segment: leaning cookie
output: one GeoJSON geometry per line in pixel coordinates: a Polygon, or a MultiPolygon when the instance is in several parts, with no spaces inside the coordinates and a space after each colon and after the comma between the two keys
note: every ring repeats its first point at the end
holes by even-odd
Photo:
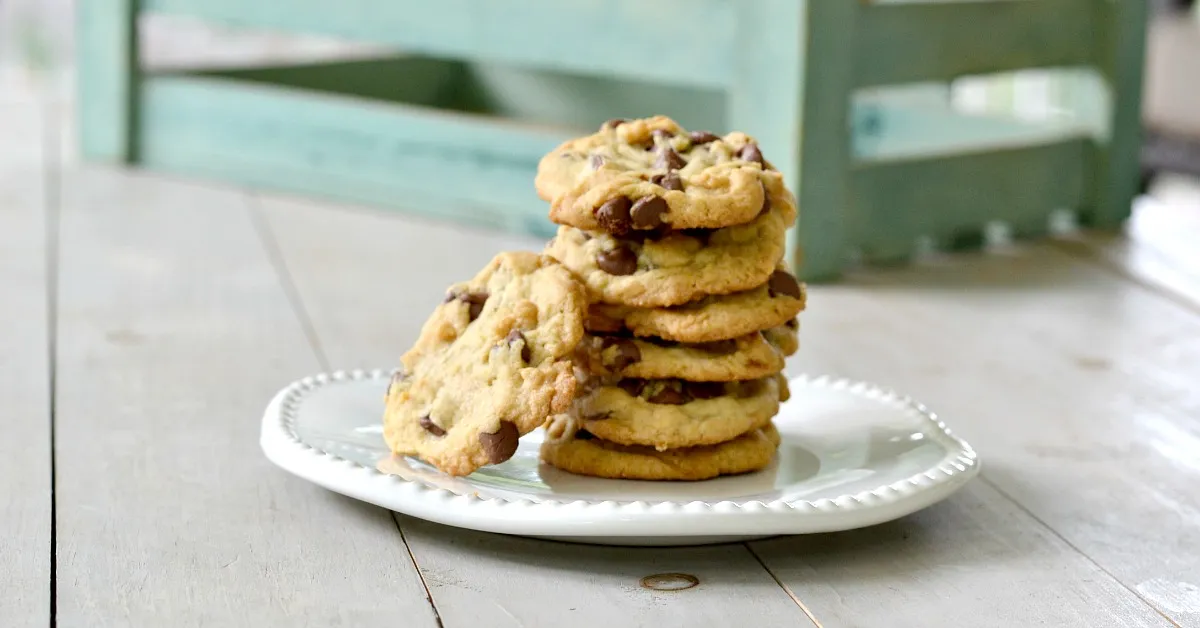
{"type": "Polygon", "coordinates": [[[576,430],[561,434],[557,438],[550,436],[557,429],[554,423],[547,427],[548,435],[541,448],[541,459],[548,464],[564,471],[581,475],[616,479],[694,481],[711,479],[719,476],[749,473],[766,468],[771,464],[780,443],[780,436],[774,425],[768,424],[761,429],[744,434],[733,440],[713,445],[663,451],[643,446],[624,446],[600,440],[586,430],[576,430]]]}
{"type": "Polygon", "coordinates": [[[783,211],[771,209],[747,224],[713,230],[670,231],[654,235],[636,232],[623,237],[590,233],[571,227],[560,227],[556,236],[544,251],[559,260],[583,281],[596,301],[640,307],[663,307],[687,303],[708,295],[722,295],[746,290],[765,283],[784,257],[787,225],[783,211]]]}
{"type": "Polygon", "coordinates": [[[626,330],[637,336],[650,336],[678,342],[699,343],[734,338],[756,331],[785,325],[804,309],[806,302],[806,288],[790,273],[781,268],[773,273],[765,284],[749,290],[728,295],[712,296],[678,306],[659,308],[643,308],[599,303],[591,305],[585,325],[588,331],[595,333],[614,333],[626,330]]]}
{"type": "Polygon", "coordinates": [[[765,426],[778,411],[782,378],[772,376],[756,380],[728,382],[689,382],[678,380],[622,380],[615,386],[600,386],[577,400],[575,410],[582,427],[603,440],[624,445],[643,445],[662,450],[719,443],[765,426]]]}
{"type": "Polygon", "coordinates": [[[771,330],[757,331],[735,338],[701,343],[681,343],[650,337],[643,338],[614,334],[587,334],[576,350],[577,359],[589,373],[602,377],[616,378],[667,379],[674,378],[698,382],[746,380],[762,378],[781,371],[785,365],[785,357],[795,352],[795,330],[782,326],[771,330]]]}
{"type": "Polygon", "coordinates": [[[738,131],[721,137],[704,131],[688,132],[666,116],[633,120],[613,120],[605,123],[597,133],[563,143],[540,160],[534,185],[542,199],[551,202],[550,217],[554,222],[590,231],[605,231],[619,236],[637,230],[707,228],[717,228],[746,223],[754,219],[768,202],[784,213],[788,225],[796,218],[795,198],[785,187],[782,175],[765,160],[754,139],[738,131]]]}
{"type": "Polygon", "coordinates": [[[518,438],[543,424],[549,417],[567,409],[575,393],[576,384],[571,357],[581,337],[587,293],[567,270],[548,257],[526,252],[498,254],[475,278],[451,287],[444,302],[437,307],[424,325],[416,344],[400,358],[404,368],[393,378],[386,395],[384,439],[394,454],[416,456],[450,475],[467,475],[483,465],[502,463],[515,453],[518,438]]]}

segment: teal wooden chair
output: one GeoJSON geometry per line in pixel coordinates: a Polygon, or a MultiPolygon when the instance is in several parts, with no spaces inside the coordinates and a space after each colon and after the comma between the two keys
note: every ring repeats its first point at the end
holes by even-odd
{"type": "Polygon", "coordinates": [[[978,245],[984,224],[1004,220],[1022,237],[1044,233],[1049,210],[1075,207],[1090,226],[1114,227],[1127,215],[1136,184],[1145,0],[1010,0],[958,2],[879,2],[840,0],[597,0],[587,2],[463,0],[295,0],[282,4],[223,0],[89,0],[79,5],[78,42],[81,148],[85,157],[425,212],[449,219],[548,236],[553,230],[531,184],[538,159],[564,139],[590,131],[607,118],[666,114],[695,129],[742,130],[757,136],[800,198],[801,220],[792,237],[793,258],[807,280],[833,279],[854,252],[871,264],[908,259],[919,237],[960,246],[978,245]],[[870,88],[1037,67],[1096,67],[1114,91],[1108,136],[1099,141],[1078,132],[1048,133],[1001,121],[967,117],[946,106],[917,106],[862,96],[870,88]],[[146,14],[184,15],[227,26],[324,35],[397,48],[396,54],[374,59],[219,71],[147,72],[139,64],[137,23],[146,14]]]}
{"type": "Polygon", "coordinates": [[[1046,234],[1052,211],[1074,209],[1082,225],[1112,229],[1128,217],[1139,182],[1140,102],[1147,6],[1143,0],[1003,0],[963,2],[809,2],[788,21],[777,18],[792,3],[782,0],[769,7],[762,2],[757,24],[748,28],[776,46],[768,52],[775,63],[748,65],[742,70],[744,108],[734,110],[733,123],[765,138],[763,147],[786,172],[795,172],[803,223],[796,236],[808,280],[836,277],[853,251],[868,263],[893,263],[910,259],[923,239],[947,250],[980,247],[987,223],[1003,222],[1017,239],[1046,234]],[[854,97],[872,88],[1021,70],[1033,68],[1090,68],[1101,74],[1111,94],[1106,132],[1098,139],[1078,125],[1023,124],[1013,120],[963,115],[950,107],[901,105],[854,97]],[[797,94],[753,95],[752,89],[776,73],[803,75],[803,85],[797,94]],[[807,38],[795,38],[794,23],[806,25],[807,38]]]}

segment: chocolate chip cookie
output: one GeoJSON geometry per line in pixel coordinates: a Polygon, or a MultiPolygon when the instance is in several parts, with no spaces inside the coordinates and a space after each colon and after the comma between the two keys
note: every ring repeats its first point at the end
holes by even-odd
{"type": "Polygon", "coordinates": [[[799,349],[799,322],[798,318],[791,318],[783,325],[763,330],[762,333],[767,342],[769,343],[786,357],[794,355],[799,349]]]}
{"type": "Polygon", "coordinates": [[[651,336],[679,342],[696,343],[735,338],[760,330],[785,325],[804,309],[806,302],[805,286],[781,266],[763,284],[752,289],[727,295],[711,296],[678,306],[659,308],[637,308],[620,305],[597,303],[590,306],[585,325],[588,331],[595,333],[616,333],[627,330],[636,336],[651,336]]]}
{"type": "Polygon", "coordinates": [[[655,380],[625,379],[612,386],[601,386],[577,398],[574,409],[582,427],[603,440],[624,445],[645,445],[661,450],[719,443],[765,426],[778,411],[781,388],[786,388],[786,380],[779,376],[770,376],[762,379],[730,382],[691,382],[680,380],[655,380]]]}
{"type": "Polygon", "coordinates": [[[719,476],[741,474],[761,470],[770,465],[781,441],[778,431],[770,424],[729,441],[713,445],[661,451],[645,446],[624,446],[602,440],[585,429],[570,430],[568,425],[558,426],[553,422],[547,430],[551,434],[557,429],[560,433],[557,438],[548,436],[541,448],[541,459],[552,466],[568,472],[582,475],[617,479],[694,481],[711,479],[719,476]]]}
{"type": "Polygon", "coordinates": [[[589,373],[602,377],[616,378],[665,379],[674,378],[699,382],[758,379],[781,371],[785,365],[785,357],[794,353],[798,344],[795,330],[783,326],[760,332],[754,332],[735,338],[702,343],[682,343],[651,337],[640,338],[625,334],[587,334],[576,350],[577,360],[589,373]]]}
{"type": "Polygon", "coordinates": [[[625,236],[589,233],[576,228],[563,226],[545,250],[575,273],[585,283],[595,301],[641,307],[662,307],[682,304],[709,295],[722,295],[749,289],[766,282],[784,256],[787,224],[781,211],[772,209],[746,224],[714,230],[702,229],[664,232],[660,235],[649,232],[633,232],[625,236]]]}
{"type": "Polygon", "coordinates": [[[754,138],[738,132],[720,136],[704,131],[687,131],[668,117],[658,116],[642,119],[608,121],[593,135],[567,141],[541,159],[534,184],[541,198],[551,203],[550,217],[555,223],[619,235],[641,230],[707,228],[718,228],[750,222],[768,205],[780,209],[789,225],[797,212],[794,196],[785,188],[782,175],[764,158],[754,138]]]}
{"type": "Polygon", "coordinates": [[[575,393],[576,383],[571,358],[582,335],[582,322],[586,308],[586,291],[570,272],[548,256],[527,252],[500,253],[471,280],[453,285],[425,323],[414,346],[401,357],[403,368],[393,377],[386,396],[383,437],[394,454],[415,456],[451,475],[467,475],[483,465],[502,463],[515,453],[518,438],[543,424],[550,416],[567,410],[575,393]]]}

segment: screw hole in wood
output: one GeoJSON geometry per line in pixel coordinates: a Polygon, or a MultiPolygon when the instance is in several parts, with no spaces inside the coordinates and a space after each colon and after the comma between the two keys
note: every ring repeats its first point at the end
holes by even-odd
{"type": "Polygon", "coordinates": [[[649,575],[641,579],[640,583],[643,588],[659,591],[664,591],[669,592],[680,591],[692,588],[699,585],[699,579],[692,575],[681,573],[662,573],[649,575]]]}

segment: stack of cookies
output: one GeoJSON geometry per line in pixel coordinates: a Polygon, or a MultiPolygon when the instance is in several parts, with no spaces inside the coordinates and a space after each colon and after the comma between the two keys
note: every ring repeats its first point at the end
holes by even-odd
{"type": "Polygon", "coordinates": [[[785,358],[798,349],[797,315],[805,306],[805,289],[787,269],[785,237],[797,214],[794,198],[750,136],[735,132],[722,137],[703,131],[688,132],[669,118],[608,121],[597,133],[564,143],[540,161],[536,183],[539,195],[551,204],[550,217],[560,228],[545,250],[585,286],[589,303],[582,340],[575,350],[576,378],[581,383],[569,410],[549,420],[541,457],[548,464],[577,474],[628,479],[695,480],[762,469],[771,462],[780,439],[771,422],[788,393],[782,372],[785,358]]]}

